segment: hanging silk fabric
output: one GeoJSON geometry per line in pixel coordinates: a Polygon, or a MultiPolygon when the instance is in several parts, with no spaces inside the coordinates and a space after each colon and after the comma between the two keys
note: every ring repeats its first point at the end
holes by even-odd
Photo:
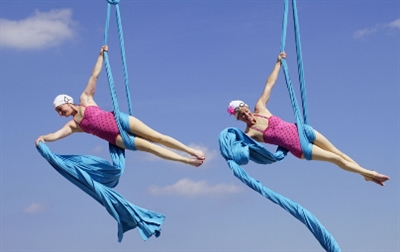
{"type": "MultiPolygon", "coordinates": [[[[125,150],[109,143],[110,154],[113,164],[111,165],[108,161],[98,157],[87,155],[60,155],[52,153],[45,143],[40,142],[37,148],[41,155],[63,176],[81,189],[105,207],[108,212],[118,223],[118,242],[122,241],[124,232],[132,229],[137,228],[142,238],[146,240],[154,234],[157,238],[160,234],[160,227],[166,217],[159,213],[138,207],[126,200],[119,194],[112,189],[118,184],[119,178],[123,173],[125,165],[125,150]]],[[[130,150],[135,150],[134,143],[134,137],[122,129],[129,128],[128,116],[122,116],[119,110],[113,79],[107,53],[105,52],[104,57],[109,84],[114,108],[114,112],[118,127],[124,143],[130,150]]],[[[119,8],[118,4],[120,0],[109,0],[108,2],[106,26],[104,44],[107,43],[109,21],[111,5],[115,5],[116,9],[117,23],[121,47],[121,52],[124,70],[125,84],[129,108],[129,113],[132,115],[131,103],[129,93],[128,79],[121,21],[119,8]]]]}
{"type": "MultiPolygon", "coordinates": [[[[280,146],[275,153],[271,153],[265,147],[254,140],[242,131],[236,128],[227,128],[220,133],[219,138],[219,142],[221,154],[226,160],[229,167],[235,176],[252,189],[270,200],[284,209],[301,222],[308,228],[326,251],[333,252],[339,252],[341,251],[339,246],[333,237],[322,225],[313,214],[297,203],[271,190],[263,185],[257,180],[249,176],[248,173],[240,166],[247,164],[250,160],[259,164],[271,164],[283,160],[288,151],[280,146]]],[[[284,58],[281,60],[287,86],[296,120],[301,145],[304,156],[307,160],[311,160],[312,154],[312,143],[315,139],[315,133],[311,126],[308,125],[308,120],[305,88],[300,41],[300,37],[296,5],[296,1],[292,0],[293,17],[295,26],[295,35],[298,66],[302,103],[304,122],[300,113],[299,108],[290,79],[287,64],[284,58]]],[[[286,31],[288,11],[288,0],[285,0],[281,45],[281,51],[285,50],[286,31]]]]}

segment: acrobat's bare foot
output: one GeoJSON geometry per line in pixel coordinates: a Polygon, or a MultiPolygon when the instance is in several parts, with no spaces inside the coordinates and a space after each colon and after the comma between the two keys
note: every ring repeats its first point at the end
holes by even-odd
{"type": "Polygon", "coordinates": [[[383,183],[391,178],[387,176],[382,174],[376,173],[375,173],[373,177],[369,177],[365,176],[364,177],[366,181],[371,181],[382,186],[386,185],[383,183]]]}
{"type": "Polygon", "coordinates": [[[198,167],[203,164],[204,160],[196,159],[198,158],[191,158],[190,160],[189,158],[188,164],[193,166],[198,167]]]}
{"type": "Polygon", "coordinates": [[[193,154],[191,154],[199,160],[205,160],[205,157],[203,151],[199,150],[193,150],[193,154]]]}

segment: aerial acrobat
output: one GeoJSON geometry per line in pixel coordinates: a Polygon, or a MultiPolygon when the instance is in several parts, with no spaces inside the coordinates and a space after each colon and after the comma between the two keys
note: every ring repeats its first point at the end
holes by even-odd
{"type": "MultiPolygon", "coordinates": [[[[54,100],[53,105],[55,110],[60,116],[69,117],[73,116],[73,119],[66,123],[62,128],[55,132],[40,136],[36,141],[36,146],[40,142],[51,141],[55,141],[66,137],[76,132],[84,132],[92,134],[107,141],[112,144],[124,149],[129,149],[124,143],[121,135],[113,112],[107,112],[101,109],[94,100],[94,96],[96,89],[97,80],[102,70],[104,53],[108,52],[108,46],[106,45],[101,47],[100,53],[86,87],[80,97],[79,105],[74,103],[73,98],[64,94],[58,95],[54,100]]],[[[148,152],[165,159],[180,162],[198,167],[204,162],[204,153],[200,150],[195,150],[189,147],[169,136],[160,133],[154,130],[135,117],[121,113],[122,117],[128,123],[124,124],[123,130],[127,131],[134,140],[134,146],[133,150],[138,150],[148,152]],[[195,158],[187,158],[160,146],[154,143],[158,143],[171,148],[188,153],[195,158]]]]}
{"type": "MultiPolygon", "coordinates": [[[[228,113],[235,116],[239,120],[246,123],[245,133],[256,141],[277,145],[286,149],[292,154],[298,158],[304,159],[304,157],[296,124],[287,122],[283,120],[269,111],[266,106],[270,97],[272,89],[276,82],[281,65],[281,60],[286,58],[286,52],[281,52],[278,57],[272,72],[267,79],[264,89],[260,97],[256,102],[253,113],[245,102],[239,100],[235,100],[230,103],[228,109],[228,113]]],[[[323,135],[314,129],[314,139],[311,143],[311,160],[315,160],[326,161],[334,164],[347,171],[357,173],[361,175],[368,181],[372,181],[384,187],[384,182],[390,179],[387,175],[380,174],[375,171],[365,169],[348,156],[339,150],[323,135]]]]}
{"type": "Polygon", "coordinates": [[[300,86],[303,115],[301,114],[291,82],[287,65],[285,49],[288,7],[288,0],[285,0],[280,53],[273,70],[267,80],[263,91],[252,112],[246,103],[240,100],[233,100],[228,107],[228,113],[235,116],[239,120],[245,122],[247,126],[245,132],[233,127],[228,127],[219,134],[219,142],[221,154],[226,160],[229,167],[235,176],[252,189],[281,207],[304,224],[327,252],[341,252],[340,248],[334,238],[322,225],[313,214],[297,203],[267,188],[259,181],[251,177],[241,166],[247,164],[250,160],[259,164],[271,164],[284,159],[288,152],[299,158],[304,158],[308,160],[318,160],[331,162],[348,171],[359,173],[368,181],[372,181],[382,186],[390,177],[362,168],[354,161],[335,147],[321,134],[308,125],[308,119],[304,75],[302,60],[299,29],[296,5],[296,1],[292,0],[293,16],[300,86]],[[277,79],[281,65],[284,71],[287,86],[296,121],[296,124],[286,122],[271,113],[266,107],[272,89],[277,79]],[[275,153],[270,152],[258,142],[270,143],[278,146],[275,153]]]}
{"type": "Polygon", "coordinates": [[[145,151],[165,159],[180,162],[197,167],[205,161],[204,153],[200,150],[196,150],[189,147],[171,137],[159,133],[153,130],[132,115],[127,68],[125,60],[125,53],[120,15],[118,4],[119,0],[108,0],[108,4],[105,34],[105,39],[91,76],[84,91],[80,97],[80,105],[76,105],[71,97],[63,94],[56,97],[53,103],[54,108],[59,115],[67,117],[73,116],[73,120],[69,121],[66,125],[56,132],[41,136],[36,141],[36,146],[41,155],[63,176],[81,189],[105,207],[108,212],[118,223],[118,242],[122,241],[124,232],[136,228],[145,241],[153,235],[157,237],[160,235],[160,228],[165,218],[163,214],[136,206],[128,201],[112,189],[117,185],[125,167],[125,149],[145,151]],[[95,156],[87,155],[60,155],[52,153],[44,142],[57,140],[70,135],[75,132],[86,132],[97,136],[109,142],[109,147],[112,164],[106,160],[95,156]],[[110,65],[108,58],[108,52],[107,39],[111,5],[116,5],[117,22],[125,81],[125,88],[129,109],[129,114],[120,113],[110,65]],[[101,71],[103,63],[105,64],[112,101],[114,108],[113,112],[107,112],[100,109],[93,99],[96,87],[97,79],[101,71]],[[194,158],[185,157],[153,143],[159,143],[165,146],[188,153],[194,158]]]}

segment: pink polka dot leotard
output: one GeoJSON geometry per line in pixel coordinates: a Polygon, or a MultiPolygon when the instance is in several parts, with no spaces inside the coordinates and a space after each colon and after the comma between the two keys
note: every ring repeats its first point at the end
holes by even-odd
{"type": "Polygon", "coordinates": [[[101,138],[107,141],[112,144],[116,145],[116,139],[119,134],[119,130],[115,120],[114,114],[111,112],[107,112],[96,106],[89,106],[85,109],[83,117],[80,123],[77,122],[80,127],[84,132],[92,134],[101,138]]]}
{"type": "Polygon", "coordinates": [[[297,129],[297,126],[293,123],[289,123],[276,116],[267,117],[257,114],[253,115],[268,120],[268,127],[264,130],[259,129],[253,126],[251,129],[256,130],[263,133],[263,138],[265,143],[277,145],[282,147],[286,149],[296,157],[301,158],[303,153],[301,147],[297,129]]]}

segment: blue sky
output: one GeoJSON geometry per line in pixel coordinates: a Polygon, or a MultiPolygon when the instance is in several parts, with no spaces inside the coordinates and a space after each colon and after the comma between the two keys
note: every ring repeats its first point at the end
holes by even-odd
{"type": "MultiPolygon", "coordinates": [[[[77,99],[85,86],[102,44],[107,5],[106,1],[40,1],[0,0],[1,174],[1,224],[0,251],[322,251],[321,247],[304,225],[277,206],[248,188],[233,176],[219,152],[218,134],[227,127],[245,127],[226,113],[227,104],[234,99],[242,99],[253,107],[272,68],[279,51],[283,1],[136,1],[122,0],[120,4],[131,87],[134,115],[155,129],[205,151],[207,159],[203,166],[195,168],[162,160],[141,152],[128,152],[126,169],[116,190],[134,204],[167,215],[160,237],[143,241],[135,229],[125,234],[122,244],[117,242],[117,224],[104,208],[57,173],[37,152],[34,142],[38,136],[57,130],[68,121],[55,113],[51,103],[57,94],[66,93],[77,99]]],[[[290,156],[280,163],[266,166],[248,163],[244,169],[269,188],[297,202],[313,213],[333,235],[343,251],[399,251],[400,202],[399,163],[400,5],[399,0],[387,1],[299,1],[298,8],[308,100],[310,124],[361,165],[392,177],[385,187],[365,182],[361,176],[346,172],[328,163],[303,161],[290,156]]],[[[86,134],[76,134],[48,145],[53,152],[61,154],[90,154],[110,159],[106,142],[86,134]]],[[[123,80],[114,15],[109,34],[109,53],[122,111],[127,111],[123,92],[123,80]]],[[[288,121],[294,120],[282,72],[267,106],[273,113],[288,121]]],[[[106,111],[112,107],[104,70],[98,82],[96,101],[106,111]]],[[[293,32],[290,20],[286,49],[293,82],[297,83],[293,32]]]]}

